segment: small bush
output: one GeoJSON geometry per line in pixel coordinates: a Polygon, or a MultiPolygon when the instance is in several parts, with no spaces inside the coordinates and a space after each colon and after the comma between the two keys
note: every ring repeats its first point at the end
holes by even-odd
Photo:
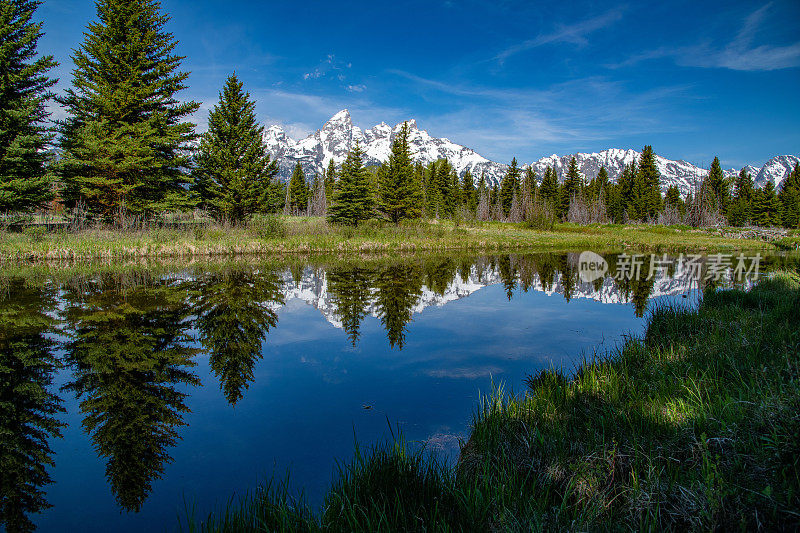
{"type": "Polygon", "coordinates": [[[250,228],[255,232],[258,237],[263,239],[276,238],[285,238],[288,233],[287,227],[284,221],[275,215],[270,215],[265,217],[257,219],[250,223],[250,228]]]}
{"type": "Polygon", "coordinates": [[[548,204],[540,201],[535,201],[531,208],[527,210],[524,225],[526,228],[531,229],[549,231],[553,230],[556,220],[555,214],[552,207],[548,204]]]}

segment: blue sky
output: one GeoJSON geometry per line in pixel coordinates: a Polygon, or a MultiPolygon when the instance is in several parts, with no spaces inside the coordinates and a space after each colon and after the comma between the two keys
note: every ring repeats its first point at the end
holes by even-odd
{"type": "MultiPolygon", "coordinates": [[[[707,166],[716,154],[727,168],[760,163],[777,154],[800,153],[800,1],[732,2],[663,1],[659,3],[464,1],[346,2],[162,0],[163,9],[173,17],[168,28],[177,37],[191,87],[181,95],[204,103],[196,119],[201,128],[226,76],[235,70],[256,100],[259,118],[266,124],[281,123],[295,139],[310,134],[341,108],[348,108],[355,123],[365,129],[381,121],[392,124],[411,117],[432,134],[469,146],[488,158],[505,163],[513,156],[526,163],[550,154],[652,145],[658,154],[707,166]]],[[[68,84],[72,67],[71,50],[80,44],[87,23],[94,18],[94,3],[83,0],[46,0],[37,15],[45,24],[39,50],[56,55],[61,88],[68,84]]]]}

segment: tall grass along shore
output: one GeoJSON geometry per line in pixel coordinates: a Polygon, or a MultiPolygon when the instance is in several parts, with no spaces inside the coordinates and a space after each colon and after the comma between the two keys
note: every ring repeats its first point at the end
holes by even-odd
{"type": "Polygon", "coordinates": [[[358,451],[350,463],[340,466],[320,511],[314,513],[303,500],[291,496],[286,483],[268,484],[201,520],[189,513],[181,529],[195,531],[519,531],[560,529],[579,530],[798,530],[800,524],[800,280],[796,273],[775,275],[750,290],[707,291],[698,309],[672,305],[655,308],[642,338],[630,338],[608,356],[587,361],[571,376],[552,369],[530,377],[524,395],[504,394],[501,389],[481,402],[457,465],[446,465],[401,439],[358,451]]]}
{"type": "Polygon", "coordinates": [[[247,225],[229,226],[214,224],[182,224],[133,230],[94,228],[73,230],[31,227],[21,231],[0,231],[0,260],[102,259],[152,257],[191,257],[229,255],[299,253],[397,252],[451,250],[490,251],[524,249],[611,249],[632,248],[658,250],[695,250],[776,249],[775,245],[750,232],[740,229],[700,229],[683,226],[629,225],[597,225],[558,224],[551,230],[529,229],[524,224],[495,222],[458,223],[451,221],[409,221],[396,225],[372,220],[357,227],[330,225],[322,217],[287,217],[271,216],[256,219],[247,225]]]}

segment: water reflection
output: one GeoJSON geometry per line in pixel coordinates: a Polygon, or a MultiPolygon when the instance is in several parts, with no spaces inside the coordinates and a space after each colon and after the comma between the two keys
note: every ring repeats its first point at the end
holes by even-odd
{"type": "Polygon", "coordinates": [[[198,350],[190,346],[190,306],[182,282],[171,280],[148,280],[133,288],[120,288],[115,277],[101,277],[65,291],[64,300],[67,304],[64,317],[70,337],[65,347],[65,359],[72,371],[73,379],[62,388],[73,392],[81,399],[82,427],[91,437],[95,450],[106,462],[106,477],[120,508],[138,512],[151,490],[153,480],[163,473],[165,463],[171,460],[169,450],[179,438],[177,427],[183,425],[186,393],[179,390],[179,384],[199,385],[199,379],[190,369],[196,365],[193,359],[198,350]]]}
{"type": "MultiPolygon", "coordinates": [[[[186,268],[177,271],[138,269],[42,279],[0,276],[0,495],[0,522],[10,531],[32,529],[32,516],[48,508],[46,490],[53,461],[52,443],[60,436],[61,392],[71,392],[78,398],[81,423],[105,469],[107,482],[120,510],[139,511],[153,490],[153,481],[162,477],[186,422],[189,397],[201,383],[194,369],[200,352],[207,353],[211,379],[215,378],[227,405],[237,406],[257,379],[256,368],[272,333],[279,328],[279,312],[291,300],[299,299],[315,307],[332,326],[344,330],[347,344],[358,347],[366,317],[375,317],[384,331],[385,343],[398,353],[408,354],[410,323],[418,313],[468,296],[489,285],[499,285],[507,302],[528,291],[561,296],[567,302],[586,298],[605,304],[629,304],[640,318],[653,298],[734,283],[730,276],[697,280],[678,276],[674,268],[633,280],[616,274],[616,256],[606,256],[610,269],[606,276],[585,284],[578,276],[578,254],[510,254],[474,257],[432,257],[330,264],[209,265],[186,268]],[[60,365],[66,375],[60,392],[51,385],[60,365]]],[[[442,360],[420,374],[451,377],[476,374],[461,361],[442,360]]],[[[762,269],[797,268],[797,257],[766,259],[762,269]]],[[[644,255],[642,273],[651,271],[651,258],[644,255]]],[[[497,372],[496,361],[478,366],[497,372]]],[[[426,344],[443,343],[440,339],[426,338],[426,344]]],[[[487,327],[503,327],[488,320],[487,327]]]]}
{"type": "Polygon", "coordinates": [[[35,528],[28,515],[40,512],[49,507],[43,487],[52,482],[47,468],[53,465],[53,454],[48,440],[60,437],[60,424],[56,416],[62,409],[60,399],[50,391],[57,362],[53,350],[55,344],[47,334],[55,327],[55,320],[51,317],[55,304],[55,291],[49,286],[38,288],[28,287],[22,278],[9,279],[1,288],[0,309],[0,522],[9,531],[27,531],[35,528]]]}
{"type": "Polygon", "coordinates": [[[233,405],[243,397],[244,391],[253,380],[253,372],[256,361],[261,358],[262,343],[270,329],[277,325],[278,317],[275,309],[284,304],[282,280],[275,272],[268,272],[237,269],[220,273],[202,274],[191,282],[191,305],[196,318],[196,326],[202,346],[209,354],[210,366],[217,378],[228,402],[233,405]]]}

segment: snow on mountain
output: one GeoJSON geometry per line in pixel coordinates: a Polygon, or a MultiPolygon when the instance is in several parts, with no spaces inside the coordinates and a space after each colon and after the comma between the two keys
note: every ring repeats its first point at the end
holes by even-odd
{"type": "MultiPolygon", "coordinates": [[[[377,165],[388,159],[392,140],[403,124],[392,126],[382,123],[363,131],[353,124],[347,109],[337,112],[318,130],[304,139],[295,140],[287,136],[280,126],[272,126],[265,131],[264,137],[268,152],[278,161],[281,178],[288,179],[296,163],[300,162],[307,177],[322,173],[332,159],[337,167],[344,161],[348,152],[358,140],[365,153],[365,165],[377,165]]],[[[414,158],[424,164],[446,157],[461,177],[468,169],[477,181],[484,172],[489,183],[500,182],[508,165],[494,162],[480,155],[473,150],[446,139],[433,137],[426,131],[418,128],[415,120],[411,119],[409,141],[414,158]]],[[[594,153],[579,153],[559,156],[554,154],[531,163],[540,181],[548,165],[556,169],[559,179],[563,180],[571,158],[575,156],[580,171],[587,180],[595,177],[604,165],[611,180],[615,182],[625,166],[639,159],[641,152],[631,149],[609,149],[594,153]]],[[[672,160],[656,155],[656,164],[661,175],[663,190],[675,184],[683,195],[687,194],[709,171],[682,160],[672,160]]],[[[778,186],[800,160],[791,154],[773,157],[761,169],[750,165],[744,167],[753,175],[756,186],[762,186],[768,180],[778,186]]],[[[740,172],[733,169],[724,172],[730,178],[740,172]]]]}
{"type": "Polygon", "coordinates": [[[763,186],[769,180],[778,188],[785,178],[794,168],[800,161],[799,157],[791,155],[782,155],[774,157],[767,162],[757,173],[753,173],[755,185],[759,187],[763,186]]]}
{"type": "MultiPolygon", "coordinates": [[[[307,177],[322,173],[332,159],[337,166],[343,163],[348,152],[358,141],[365,153],[365,165],[377,165],[388,159],[392,140],[403,124],[392,126],[382,123],[364,131],[353,125],[349,112],[345,109],[334,115],[323,127],[304,139],[296,141],[287,136],[280,126],[272,126],[265,131],[264,137],[268,152],[278,161],[281,177],[285,179],[289,177],[296,163],[300,162],[307,177]]],[[[499,180],[505,172],[506,165],[495,163],[481,156],[472,150],[444,138],[436,138],[418,128],[415,119],[408,120],[410,130],[409,142],[414,159],[425,164],[444,158],[448,159],[461,176],[468,170],[478,179],[483,171],[491,181],[499,180]]]]}

